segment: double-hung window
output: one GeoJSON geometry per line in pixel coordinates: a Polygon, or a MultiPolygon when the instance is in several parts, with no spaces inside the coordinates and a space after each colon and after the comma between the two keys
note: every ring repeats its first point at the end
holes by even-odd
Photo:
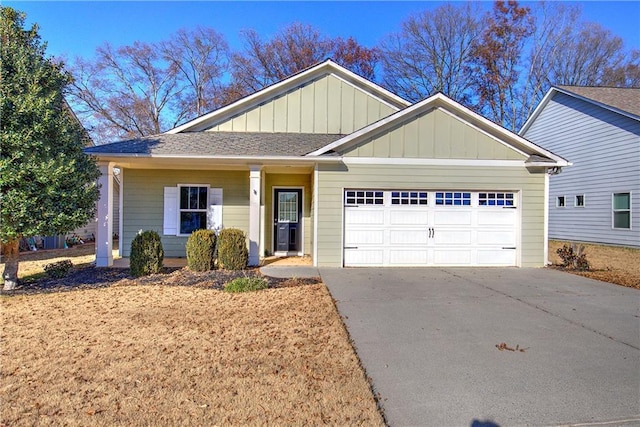
{"type": "Polygon", "coordinates": [[[612,224],[614,229],[631,229],[631,193],[614,193],[612,197],[612,224]]]}
{"type": "Polygon", "coordinates": [[[190,234],[195,230],[207,228],[207,216],[208,196],[209,188],[206,186],[179,186],[179,234],[190,234]]]}

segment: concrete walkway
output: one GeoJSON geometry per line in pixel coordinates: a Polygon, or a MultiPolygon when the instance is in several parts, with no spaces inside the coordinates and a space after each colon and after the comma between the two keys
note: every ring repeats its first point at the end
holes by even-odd
{"type": "Polygon", "coordinates": [[[264,275],[277,278],[302,278],[321,277],[317,267],[309,266],[297,266],[275,265],[271,264],[260,268],[260,272],[264,275]]]}
{"type": "Polygon", "coordinates": [[[640,425],[640,291],[546,269],[487,268],[444,269],[436,268],[389,269],[321,269],[321,276],[336,301],[357,351],[382,405],[390,426],[475,426],[640,425]]]}

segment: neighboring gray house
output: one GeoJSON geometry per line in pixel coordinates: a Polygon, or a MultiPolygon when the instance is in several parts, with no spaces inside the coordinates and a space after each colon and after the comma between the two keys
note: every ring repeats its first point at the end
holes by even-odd
{"type": "Polygon", "coordinates": [[[574,165],[551,177],[549,193],[549,238],[555,239],[640,247],[640,88],[628,88],[559,86],[551,88],[521,130],[520,135],[538,145],[571,161],[574,165]]]}

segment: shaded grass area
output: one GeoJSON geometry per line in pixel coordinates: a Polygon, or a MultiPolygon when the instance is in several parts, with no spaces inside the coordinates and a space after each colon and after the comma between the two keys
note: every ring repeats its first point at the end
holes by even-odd
{"type": "Polygon", "coordinates": [[[384,425],[370,389],[326,286],[319,284],[267,290],[241,294],[228,294],[209,288],[177,286],[141,286],[133,284],[73,292],[2,297],[0,367],[1,422],[11,425],[47,424],[52,425],[288,425],[293,424],[384,425]]]}
{"type": "MultiPolygon", "coordinates": [[[[566,269],[565,271],[575,274],[632,288],[640,289],[640,249],[613,246],[590,244],[584,243],[585,249],[586,257],[590,264],[590,271],[577,271],[566,269]]],[[[565,244],[569,244],[571,242],[550,240],[549,243],[549,256],[550,260],[557,268],[561,264],[561,260],[556,251],[565,244]]]]}

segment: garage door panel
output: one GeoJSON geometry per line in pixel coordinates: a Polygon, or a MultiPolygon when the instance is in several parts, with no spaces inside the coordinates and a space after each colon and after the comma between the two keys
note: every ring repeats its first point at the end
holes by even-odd
{"type": "Polygon", "coordinates": [[[423,265],[427,264],[428,260],[428,250],[400,250],[390,249],[389,254],[389,264],[397,266],[406,265],[408,266],[423,265]]]}
{"type": "Polygon", "coordinates": [[[498,226],[511,227],[515,226],[517,218],[517,213],[515,209],[509,209],[506,208],[502,209],[481,209],[478,213],[478,226],[498,226]]]}
{"type": "Polygon", "coordinates": [[[516,249],[510,249],[506,250],[502,248],[497,248],[493,249],[478,249],[478,265],[487,266],[512,266],[516,265],[516,249]]]}
{"type": "Polygon", "coordinates": [[[378,229],[377,230],[371,229],[364,229],[360,230],[348,230],[345,234],[345,246],[370,245],[384,245],[384,230],[378,229]]]}
{"type": "Polygon", "coordinates": [[[390,230],[389,235],[389,243],[394,246],[401,245],[421,245],[426,246],[428,242],[428,232],[423,229],[404,229],[402,230],[390,230]]]}
{"type": "Polygon", "coordinates": [[[345,265],[354,266],[379,266],[383,265],[384,255],[383,249],[373,249],[369,250],[363,249],[345,249],[345,265]]]}
{"type": "Polygon", "coordinates": [[[478,245],[491,245],[512,246],[516,246],[516,235],[515,231],[506,230],[502,231],[490,230],[492,231],[478,231],[478,245]]]}
{"type": "Polygon", "coordinates": [[[460,248],[450,249],[438,249],[434,250],[434,263],[440,265],[471,265],[471,256],[472,252],[470,249],[460,248]]]}
{"type": "Polygon", "coordinates": [[[422,225],[427,228],[428,222],[428,211],[424,209],[413,210],[403,209],[390,209],[390,225],[422,225]]]}
{"type": "Polygon", "coordinates": [[[384,225],[385,221],[384,211],[380,209],[364,208],[352,208],[346,210],[345,215],[345,223],[348,225],[354,224],[361,225],[384,225]]]}
{"type": "Polygon", "coordinates": [[[434,234],[434,240],[436,245],[470,245],[472,242],[472,230],[438,230],[434,234]]]}
{"type": "Polygon", "coordinates": [[[470,226],[472,222],[472,215],[470,211],[466,209],[464,210],[449,210],[439,209],[434,212],[434,226],[463,225],[470,226]]]}
{"type": "Polygon", "coordinates": [[[456,192],[449,196],[443,191],[444,205],[424,191],[384,190],[347,190],[356,191],[372,192],[378,196],[370,200],[364,198],[362,204],[344,206],[344,266],[427,266],[431,265],[452,266],[513,266],[517,263],[520,215],[513,204],[508,208],[489,203],[503,193],[470,193],[469,203],[447,203],[446,197],[455,198],[456,192]]]}

